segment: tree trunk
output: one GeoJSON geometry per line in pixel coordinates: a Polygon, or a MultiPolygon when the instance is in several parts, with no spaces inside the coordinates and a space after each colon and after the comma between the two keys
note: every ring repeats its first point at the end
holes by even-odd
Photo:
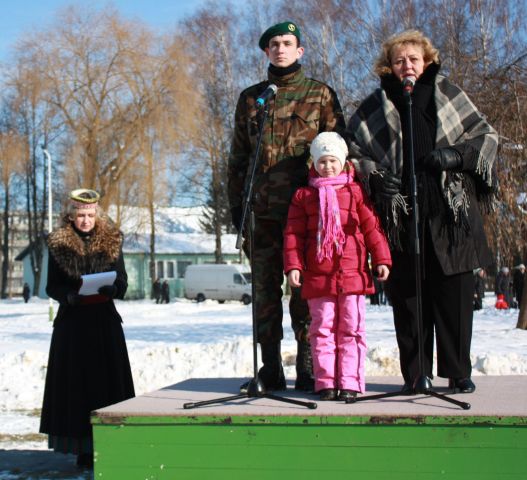
{"type": "Polygon", "coordinates": [[[1,269],[1,279],[0,283],[1,287],[0,298],[4,299],[7,298],[7,294],[9,262],[9,191],[6,187],[5,196],[5,200],[3,216],[3,230],[2,249],[2,253],[3,259],[1,269]]]}
{"type": "Polygon", "coordinates": [[[224,262],[224,260],[222,250],[222,230],[221,225],[219,221],[215,221],[215,253],[216,263],[220,264],[224,262]]]}
{"type": "Polygon", "coordinates": [[[156,258],[155,249],[156,238],[155,227],[155,212],[154,205],[151,201],[149,204],[150,232],[150,247],[149,251],[150,263],[150,272],[151,282],[155,281],[156,275],[156,271],[155,256],[156,258]]]}
{"type": "Polygon", "coordinates": [[[154,282],[157,277],[156,273],[155,254],[156,235],[155,224],[155,207],[154,184],[153,157],[152,150],[152,146],[146,142],[147,148],[145,153],[147,164],[147,191],[150,228],[150,247],[149,251],[150,261],[150,271],[151,283],[154,282]]]}
{"type": "Polygon", "coordinates": [[[518,321],[516,327],[522,329],[527,330],[527,297],[526,290],[524,287],[523,291],[519,310],[518,321]]]}
{"type": "Polygon", "coordinates": [[[42,169],[44,186],[41,200],[40,202],[37,181],[39,170],[35,150],[33,147],[26,180],[26,210],[28,221],[28,237],[29,243],[32,247],[30,250],[30,262],[34,279],[34,289],[33,294],[38,296],[41,280],[43,258],[43,238],[44,226],[47,208],[42,208],[46,203],[46,197],[45,193],[47,184],[46,179],[46,171],[42,169]]]}
{"type": "Polygon", "coordinates": [[[222,224],[220,218],[220,206],[221,198],[219,174],[218,167],[217,167],[218,162],[213,162],[216,166],[213,170],[212,175],[213,189],[213,200],[214,208],[213,217],[215,240],[215,255],[216,263],[220,265],[224,261],[222,249],[222,224]]]}

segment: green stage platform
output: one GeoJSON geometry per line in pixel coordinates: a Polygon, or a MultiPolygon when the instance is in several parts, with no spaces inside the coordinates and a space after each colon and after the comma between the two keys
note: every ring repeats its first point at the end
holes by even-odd
{"type": "MultiPolygon", "coordinates": [[[[472,480],[527,479],[527,376],[478,376],[473,378],[477,386],[476,393],[452,397],[472,404],[469,411],[430,396],[401,396],[350,404],[339,402],[319,402],[316,396],[293,391],[289,382],[289,390],[278,394],[290,398],[317,402],[319,408],[311,409],[264,398],[249,398],[185,410],[182,404],[236,395],[243,378],[191,379],[96,411],[92,418],[95,446],[95,479],[127,480],[234,479],[261,479],[316,480],[354,478],[362,480],[457,479],[472,480]]],[[[367,381],[368,394],[396,391],[401,387],[401,379],[394,377],[369,377],[367,381]]],[[[433,382],[438,393],[449,393],[444,378],[433,382]]]]}

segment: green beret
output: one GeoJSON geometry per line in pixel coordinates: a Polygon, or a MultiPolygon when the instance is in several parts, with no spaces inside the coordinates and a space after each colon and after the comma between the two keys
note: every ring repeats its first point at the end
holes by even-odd
{"type": "Polygon", "coordinates": [[[259,47],[263,50],[268,47],[270,39],[278,35],[292,34],[296,36],[300,42],[301,38],[301,34],[299,29],[293,22],[288,21],[281,23],[277,24],[269,28],[264,32],[260,38],[259,43],[259,47]]]}

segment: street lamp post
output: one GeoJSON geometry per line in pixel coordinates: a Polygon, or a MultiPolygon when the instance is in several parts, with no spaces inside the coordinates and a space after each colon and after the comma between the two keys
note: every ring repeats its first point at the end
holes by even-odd
{"type": "MultiPolygon", "coordinates": [[[[51,156],[45,146],[42,147],[43,152],[47,160],[47,169],[48,191],[48,234],[50,234],[52,230],[52,193],[51,170],[51,156]]],[[[49,299],[49,321],[53,321],[53,302],[51,296],[49,299]]],[[[49,256],[49,250],[48,253],[49,256]]]]}

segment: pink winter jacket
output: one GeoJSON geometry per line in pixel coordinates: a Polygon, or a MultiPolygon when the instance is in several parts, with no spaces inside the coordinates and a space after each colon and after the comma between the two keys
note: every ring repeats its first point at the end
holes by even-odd
{"type": "MultiPolygon", "coordinates": [[[[318,189],[309,186],[298,189],[294,195],[289,209],[287,222],[284,232],[284,270],[286,274],[293,269],[302,271],[302,297],[306,299],[339,294],[374,294],[374,286],[368,263],[368,252],[371,253],[373,267],[383,264],[391,267],[391,257],[387,241],[376,213],[362,186],[353,180],[353,167],[348,165],[351,171],[351,182],[336,190],[340,209],[341,224],[346,238],[341,257],[334,252],[331,260],[325,259],[320,264],[316,258],[316,240],[319,217],[319,204],[318,189]]],[[[309,176],[318,175],[312,166],[309,176]]]]}

